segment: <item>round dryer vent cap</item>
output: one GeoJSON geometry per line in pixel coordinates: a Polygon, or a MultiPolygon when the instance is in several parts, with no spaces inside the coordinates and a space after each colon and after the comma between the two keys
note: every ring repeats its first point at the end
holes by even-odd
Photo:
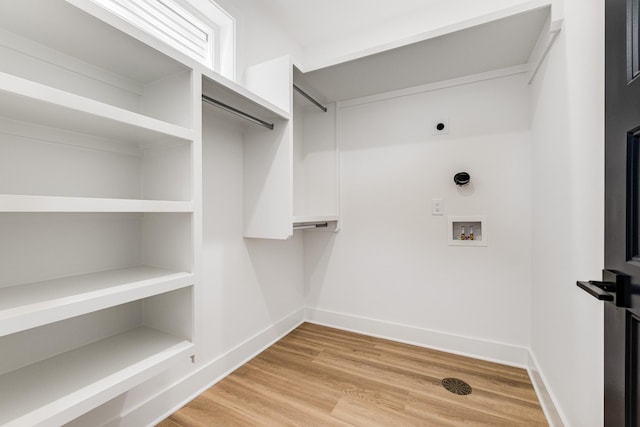
{"type": "Polygon", "coordinates": [[[460,186],[464,186],[470,183],[470,177],[469,173],[465,172],[460,172],[455,174],[453,179],[456,185],[460,186]]]}

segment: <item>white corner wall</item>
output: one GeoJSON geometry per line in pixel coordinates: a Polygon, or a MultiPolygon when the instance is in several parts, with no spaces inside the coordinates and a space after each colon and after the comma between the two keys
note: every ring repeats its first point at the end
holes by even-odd
{"type": "Polygon", "coordinates": [[[342,230],[338,233],[307,232],[304,239],[308,316],[313,321],[522,366],[526,366],[530,324],[530,122],[526,73],[372,102],[351,102],[339,110],[339,138],[342,155],[342,230]],[[448,246],[447,215],[482,215],[487,217],[488,247],[448,246]],[[471,173],[472,181],[468,188],[457,188],[452,175],[463,170],[471,173]],[[448,135],[432,136],[434,121],[448,118],[450,131],[448,135]],[[444,198],[445,216],[431,216],[431,198],[444,198]]]}
{"type": "Polygon", "coordinates": [[[603,265],[604,225],[603,211],[604,155],[604,98],[603,1],[565,0],[565,25],[531,87],[533,140],[532,147],[532,333],[531,350],[539,372],[551,394],[541,398],[554,400],[562,419],[554,419],[555,424],[580,427],[601,426],[603,421],[603,305],[576,287],[575,280],[588,280],[600,277],[603,265]]]}

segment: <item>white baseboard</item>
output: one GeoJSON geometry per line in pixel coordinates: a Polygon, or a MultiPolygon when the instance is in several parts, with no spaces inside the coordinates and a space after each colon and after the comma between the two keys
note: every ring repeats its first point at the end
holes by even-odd
{"type": "Polygon", "coordinates": [[[559,409],[551,389],[547,387],[547,382],[544,375],[540,369],[534,354],[530,352],[528,373],[550,427],[563,427],[569,425],[559,409]]]}
{"type": "Polygon", "coordinates": [[[159,392],[142,404],[121,415],[107,424],[109,426],[127,427],[152,426],[158,423],[257,355],[276,342],[304,322],[304,309],[300,309],[258,333],[224,354],[207,363],[187,377],[159,392]]]}
{"type": "Polygon", "coordinates": [[[529,352],[527,348],[501,343],[445,333],[427,329],[341,313],[311,308],[307,308],[305,318],[309,322],[377,337],[447,352],[522,368],[528,368],[529,352]]]}

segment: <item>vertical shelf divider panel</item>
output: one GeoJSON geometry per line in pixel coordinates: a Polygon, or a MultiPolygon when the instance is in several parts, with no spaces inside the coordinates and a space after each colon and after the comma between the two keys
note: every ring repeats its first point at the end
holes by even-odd
{"type": "Polygon", "coordinates": [[[290,122],[281,122],[272,132],[252,130],[245,133],[243,151],[244,178],[243,182],[244,236],[250,238],[287,239],[291,237],[293,232],[290,216],[292,211],[293,195],[291,164],[292,154],[292,127],[290,122]]]}
{"type": "MultiPolygon", "coordinates": [[[[288,239],[294,234],[290,218],[293,208],[293,174],[292,170],[293,152],[293,125],[291,120],[280,122],[271,133],[253,131],[245,133],[244,146],[244,237],[275,239],[288,239]]],[[[293,78],[291,57],[286,56],[248,67],[246,71],[245,84],[247,88],[268,100],[288,113],[292,111],[292,92],[293,78]]]]}
{"type": "Polygon", "coordinates": [[[9,0],[0,4],[0,197],[0,256],[0,425],[60,425],[70,421],[194,355],[195,300],[200,284],[200,258],[202,251],[201,134],[201,72],[173,50],[141,34],[87,0],[9,0]]]}
{"type": "Polygon", "coordinates": [[[191,272],[196,277],[195,286],[191,287],[190,300],[186,304],[191,311],[190,316],[183,316],[190,321],[189,325],[181,324],[180,328],[186,328],[190,333],[191,341],[194,345],[191,362],[195,363],[197,353],[203,332],[204,324],[202,312],[204,308],[203,288],[202,284],[204,252],[203,198],[203,136],[202,113],[202,74],[199,69],[194,69],[191,76],[190,93],[190,98],[192,109],[191,118],[195,135],[191,145],[191,198],[194,208],[191,218],[191,272]]]}

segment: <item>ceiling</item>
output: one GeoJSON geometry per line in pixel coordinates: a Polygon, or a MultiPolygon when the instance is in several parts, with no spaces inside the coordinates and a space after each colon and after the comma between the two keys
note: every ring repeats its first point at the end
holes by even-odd
{"type": "Polygon", "coordinates": [[[303,77],[304,84],[315,93],[319,93],[328,101],[352,99],[500,69],[526,64],[549,15],[550,7],[543,7],[419,42],[347,62],[305,73],[303,77]]]}
{"type": "Polygon", "coordinates": [[[266,6],[275,20],[303,47],[356,32],[383,22],[409,14],[414,11],[427,8],[444,0],[396,0],[392,2],[365,0],[259,0],[266,6]]]}

